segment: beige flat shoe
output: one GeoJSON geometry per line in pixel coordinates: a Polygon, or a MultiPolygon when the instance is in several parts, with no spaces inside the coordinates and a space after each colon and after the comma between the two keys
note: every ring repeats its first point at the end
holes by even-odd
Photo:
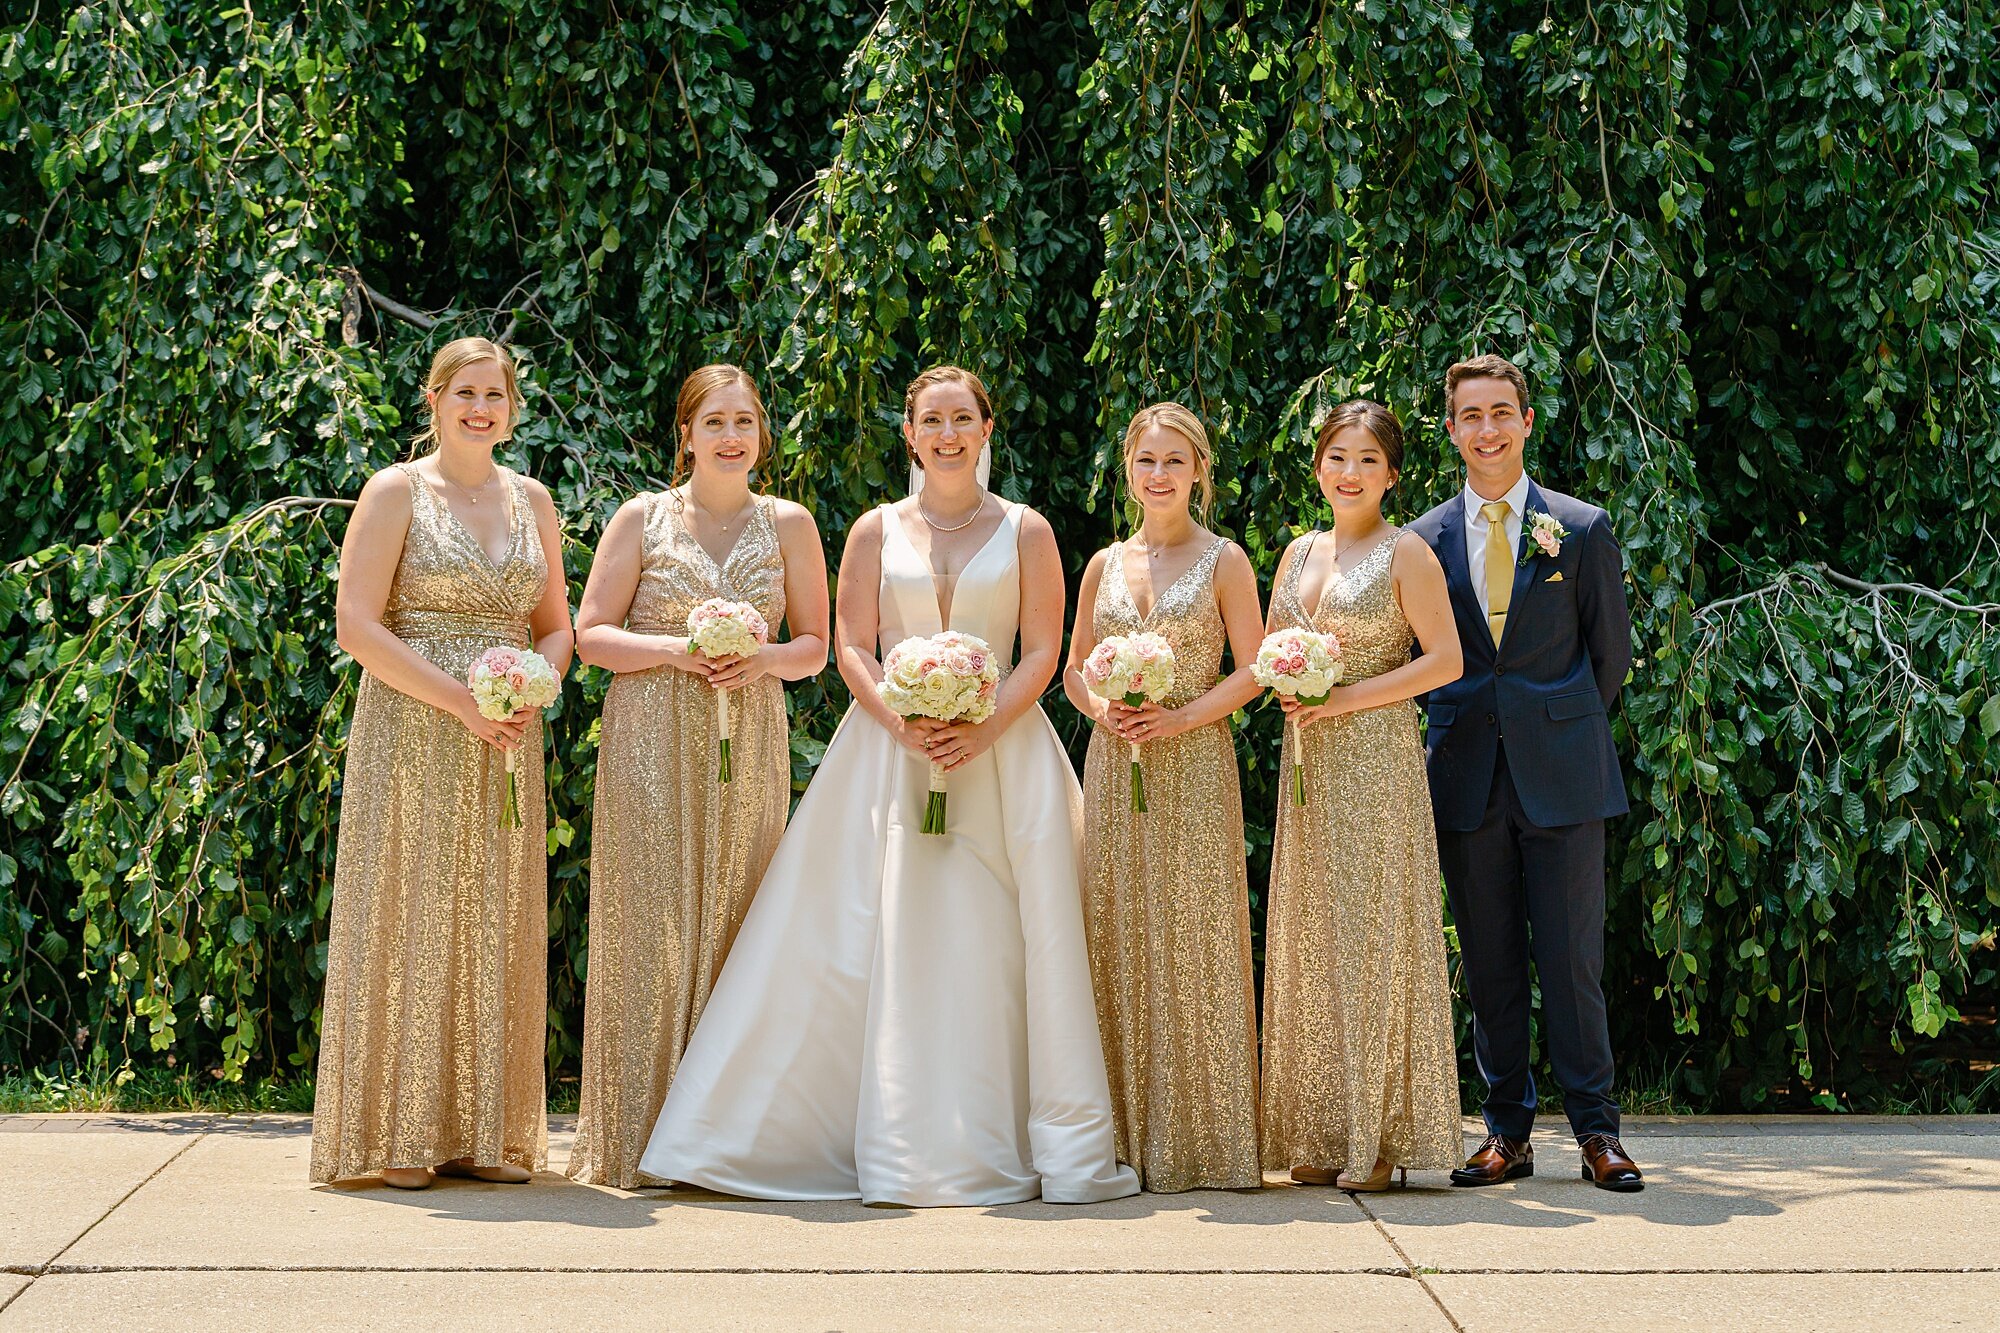
{"type": "Polygon", "coordinates": [[[533,1174],[525,1168],[511,1163],[502,1163],[490,1165],[475,1165],[467,1159],[456,1159],[437,1165],[436,1174],[477,1180],[489,1183],[526,1183],[531,1180],[533,1174]]]}
{"type": "Polygon", "coordinates": [[[428,1188],[434,1183],[435,1173],[428,1168],[387,1168],[382,1170],[380,1175],[384,1184],[393,1188],[408,1190],[420,1190],[428,1188]]]}
{"type": "Polygon", "coordinates": [[[1297,1184],[1326,1186],[1336,1184],[1340,1178],[1338,1171],[1312,1166],[1296,1166],[1290,1169],[1290,1178],[1297,1184]]]}

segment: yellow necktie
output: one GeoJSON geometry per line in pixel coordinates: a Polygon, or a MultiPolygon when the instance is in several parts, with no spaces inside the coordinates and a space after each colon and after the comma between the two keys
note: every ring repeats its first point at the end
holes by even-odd
{"type": "Polygon", "coordinates": [[[1484,503],[1480,511],[1487,521],[1488,529],[1485,546],[1485,576],[1488,596],[1487,611],[1490,631],[1496,648],[1501,640],[1511,599],[1514,570],[1513,552],[1507,539],[1505,519],[1509,512],[1509,506],[1504,500],[1484,503]]]}

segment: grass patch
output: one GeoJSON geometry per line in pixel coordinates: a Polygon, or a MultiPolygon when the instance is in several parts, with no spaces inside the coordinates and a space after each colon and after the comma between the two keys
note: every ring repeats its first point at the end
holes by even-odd
{"type": "MultiPolygon", "coordinates": [[[[0,1077],[0,1114],[115,1113],[133,1114],[187,1112],[242,1114],[262,1112],[312,1113],[315,1083],[311,1077],[274,1078],[230,1084],[184,1070],[131,1070],[121,1082],[116,1071],[38,1072],[0,1077]]],[[[549,1089],[548,1109],[551,1114],[575,1114],[578,1108],[579,1082],[572,1077],[556,1081],[549,1089]]]]}

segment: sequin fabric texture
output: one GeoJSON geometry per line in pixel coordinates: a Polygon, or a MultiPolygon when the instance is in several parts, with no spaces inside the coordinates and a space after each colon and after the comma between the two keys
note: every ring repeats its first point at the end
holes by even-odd
{"type": "MultiPolygon", "coordinates": [[[[616,676],[604,702],[592,830],[590,911],[579,1126],[567,1173],[581,1181],[627,1188],[654,1182],[637,1168],[677,1066],[785,825],[790,794],[788,731],[782,681],[767,676],[731,693],[732,782],[717,782],[717,713],[713,689],[693,674],[664,666],[616,676]]],[[[688,613],[710,596],[746,601],[776,630],[785,613],[784,568],[770,498],[759,498],[753,516],[720,567],[684,526],[677,494],[648,495],[642,571],[626,624],[636,632],[685,635],[688,613]]]]}
{"type": "MultiPolygon", "coordinates": [[[[444,712],[362,673],[347,741],[328,943],[310,1173],[315,1182],[353,1177],[392,1167],[424,1167],[459,1158],[540,1168],[546,1153],[544,1070],[547,925],[543,736],[539,718],[529,725],[515,759],[522,828],[501,830],[505,758],[444,712]]],[[[508,472],[511,541],[496,565],[412,465],[403,464],[411,486],[412,517],[384,617],[385,626],[417,652],[460,681],[480,653],[495,645],[530,647],[529,615],[544,593],[547,569],[524,483],[508,472]]]]}
{"type": "MultiPolygon", "coordinates": [[[[1266,941],[1264,1056],[1264,1166],[1278,1170],[1301,1166],[1369,1173],[1378,1159],[1417,1170],[1459,1166],[1463,1147],[1435,833],[1415,704],[1406,701],[1320,721],[1301,729],[1308,803],[1296,806],[1288,779],[1279,789],[1266,941]]],[[[1408,663],[1414,636],[1395,597],[1391,568],[1397,533],[1391,532],[1346,575],[1334,571],[1313,615],[1302,605],[1299,580],[1317,533],[1298,552],[1273,597],[1272,624],[1329,631],[1341,641],[1349,685],[1408,663]]],[[[1295,758],[1289,727],[1282,756],[1287,775],[1295,758]]]]}
{"type": "MultiPolygon", "coordinates": [[[[1128,744],[1101,728],[1092,731],[1085,766],[1085,916],[1098,1018],[1112,1094],[1120,1159],[1135,1168],[1148,1192],[1258,1187],[1256,1034],[1243,818],[1236,755],[1227,719],[1141,746],[1141,760],[1149,811],[1131,810],[1128,744]]],[[[1141,616],[1125,583],[1123,543],[1109,547],[1093,613],[1097,638],[1153,631],[1167,637],[1176,657],[1175,683],[1165,705],[1176,708],[1210,689],[1219,678],[1226,637],[1214,590],[1214,569],[1225,543],[1218,540],[1141,616]]]]}

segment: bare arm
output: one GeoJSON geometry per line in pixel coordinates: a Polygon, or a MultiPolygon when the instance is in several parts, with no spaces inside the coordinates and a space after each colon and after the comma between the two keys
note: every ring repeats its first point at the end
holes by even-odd
{"type": "Polygon", "coordinates": [[[1094,554],[1083,573],[1075,619],[1071,634],[1069,656],[1063,674],[1064,694],[1078,711],[1093,722],[1108,725],[1107,701],[1092,693],[1083,680],[1080,671],[1097,644],[1094,620],[1094,610],[1109,548],[1094,554]]]}
{"type": "Polygon", "coordinates": [[[779,500],[775,523],[784,565],[786,621],[791,636],[783,642],[770,644],[749,658],[714,659],[711,683],[720,688],[735,689],[767,674],[788,681],[815,676],[826,666],[829,634],[829,599],[824,554],[816,524],[803,506],[779,500]]]}
{"type": "Polygon", "coordinates": [[[860,516],[850,529],[839,571],[835,609],[835,660],[842,677],[851,692],[856,706],[914,751],[923,753],[923,738],[929,728],[908,725],[882,701],[876,689],[882,678],[881,662],[876,655],[880,629],[880,587],[883,532],[881,511],[877,508],[860,516]]]}
{"type": "Polygon", "coordinates": [[[1336,686],[1324,706],[1299,710],[1293,717],[1302,724],[1327,716],[1380,707],[1419,695],[1457,680],[1463,671],[1462,654],[1443,570],[1433,549],[1417,535],[1406,531],[1398,536],[1390,567],[1396,596],[1421,650],[1410,662],[1350,686],[1336,686]]]}
{"type": "Polygon", "coordinates": [[[544,554],[547,572],[543,594],[530,615],[530,633],[536,651],[549,662],[559,680],[566,673],[571,661],[574,644],[574,629],[567,597],[568,586],[563,564],[560,520],[550,494],[542,483],[531,479],[524,479],[544,554]]]}
{"type": "Polygon", "coordinates": [[[350,517],[342,546],[336,602],[336,636],[340,647],[381,683],[452,715],[482,739],[505,749],[518,742],[527,720],[498,722],[481,717],[468,687],[413,650],[382,623],[413,512],[410,480],[404,472],[390,467],[368,480],[350,517]]]}
{"type": "Polygon", "coordinates": [[[643,563],[643,538],[648,504],[642,496],[623,503],[606,527],[594,557],[577,616],[577,651],[583,662],[622,674],[669,665],[706,675],[706,669],[690,661],[685,638],[628,630],[624,624],[637,590],[643,563]]]}
{"type": "Polygon", "coordinates": [[[1011,725],[1036,705],[1060,663],[1065,596],[1060,555],[1052,529],[1041,515],[1030,509],[1023,511],[1018,546],[1021,587],[1019,623],[1020,657],[1013,672],[1000,684],[994,713],[982,723],[951,723],[934,729],[932,759],[949,772],[986,752],[1011,725]]]}

